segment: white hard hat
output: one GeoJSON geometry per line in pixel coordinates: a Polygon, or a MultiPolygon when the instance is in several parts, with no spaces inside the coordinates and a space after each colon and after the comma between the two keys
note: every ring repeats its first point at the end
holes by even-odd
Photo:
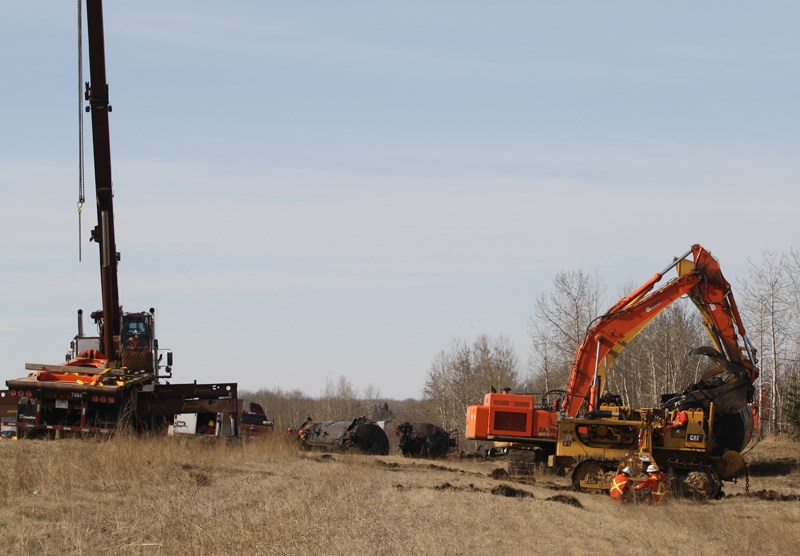
{"type": "Polygon", "coordinates": [[[659,471],[658,467],[655,465],[652,464],[648,466],[646,470],[647,473],[654,473],[659,471]]]}
{"type": "Polygon", "coordinates": [[[624,474],[627,475],[631,475],[632,473],[630,467],[626,466],[620,471],[624,474]]]}

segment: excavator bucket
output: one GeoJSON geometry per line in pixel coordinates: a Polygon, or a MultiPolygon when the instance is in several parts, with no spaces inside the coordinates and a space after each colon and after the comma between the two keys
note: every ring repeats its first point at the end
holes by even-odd
{"type": "Polygon", "coordinates": [[[696,266],[694,261],[686,258],[677,261],[676,269],[678,276],[682,276],[689,273],[693,272],[696,266]]]}

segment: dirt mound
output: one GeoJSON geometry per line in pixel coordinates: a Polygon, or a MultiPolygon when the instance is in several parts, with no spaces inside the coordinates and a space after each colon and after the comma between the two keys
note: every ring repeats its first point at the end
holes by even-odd
{"type": "Polygon", "coordinates": [[[502,468],[495,468],[491,473],[491,478],[498,480],[508,480],[509,476],[508,472],[502,468]]]}
{"type": "Polygon", "coordinates": [[[800,462],[794,458],[779,458],[766,461],[754,461],[748,464],[748,471],[751,476],[769,476],[788,475],[800,469],[800,462]]]}
{"type": "Polygon", "coordinates": [[[780,494],[773,490],[758,490],[750,495],[763,500],[778,501],[795,501],[800,500],[800,495],[792,495],[780,494]]]}
{"type": "Polygon", "coordinates": [[[519,489],[514,488],[507,485],[503,484],[492,488],[490,492],[495,495],[510,497],[517,497],[524,498],[533,497],[533,494],[527,491],[519,489]]]}
{"type": "Polygon", "coordinates": [[[394,462],[387,462],[382,460],[378,460],[374,463],[378,466],[381,467],[388,469],[397,470],[401,468],[401,467],[398,463],[394,462]]]}
{"type": "Polygon", "coordinates": [[[550,501],[558,502],[573,506],[582,509],[583,507],[579,500],[572,496],[564,495],[553,495],[545,500],[550,501]]]}

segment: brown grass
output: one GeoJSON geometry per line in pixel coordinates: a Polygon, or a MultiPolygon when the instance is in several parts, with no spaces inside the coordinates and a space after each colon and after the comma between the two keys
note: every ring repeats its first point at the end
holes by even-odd
{"type": "MultiPolygon", "coordinates": [[[[800,502],[769,501],[745,495],[744,481],[724,487],[728,497],[704,504],[674,499],[664,507],[618,506],[604,496],[575,493],[567,489],[565,479],[542,475],[533,486],[492,479],[492,471],[506,464],[501,461],[448,460],[440,462],[406,459],[399,456],[373,457],[355,455],[299,453],[276,434],[271,440],[248,442],[207,442],[202,439],[169,438],[0,442],[0,463],[5,471],[0,487],[0,552],[6,554],[348,554],[455,554],[495,552],[581,554],[701,553],[756,552],[763,554],[790,554],[800,545],[800,502]],[[533,495],[527,498],[498,496],[490,492],[503,483],[533,495]],[[581,508],[564,502],[578,501],[581,508]]],[[[750,491],[771,489],[783,494],[800,494],[800,445],[776,440],[759,444],[747,457],[754,462],[796,461],[787,474],[751,476],[750,491]]]]}

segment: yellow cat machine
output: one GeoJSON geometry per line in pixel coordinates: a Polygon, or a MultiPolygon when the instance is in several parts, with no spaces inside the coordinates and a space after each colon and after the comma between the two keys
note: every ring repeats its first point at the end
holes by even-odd
{"type": "Polygon", "coordinates": [[[740,452],[749,442],[753,429],[753,417],[748,404],[753,398],[753,383],[759,372],[754,350],[747,336],[729,284],[722,275],[718,262],[701,245],[693,245],[690,250],[613,306],[593,322],[577,351],[563,399],[557,410],[536,406],[532,396],[516,395],[512,406],[498,404],[494,396],[488,394],[482,405],[469,407],[467,418],[467,437],[479,440],[511,441],[519,452],[530,454],[529,459],[538,462],[541,454],[546,454],[548,465],[561,469],[572,469],[572,482],[577,489],[607,491],[614,474],[621,464],[627,464],[637,471],[645,464],[656,463],[672,477],[674,488],[684,489],[699,496],[716,496],[720,491],[722,481],[733,478],[746,467],[740,452]],[[688,296],[698,309],[712,345],[698,347],[693,353],[711,357],[716,365],[698,382],[680,393],[663,395],[657,408],[636,409],[622,406],[619,397],[606,396],[606,378],[617,356],[628,343],[664,309],[684,295],[688,296]],[[688,423],[680,427],[671,426],[676,414],[684,410],[688,423]],[[677,269],[677,277],[656,288],[663,276],[673,268],[677,269]],[[557,427],[554,435],[551,427],[534,428],[534,424],[544,422],[549,416],[557,427]]]}
{"type": "Polygon", "coordinates": [[[155,311],[123,312],[119,303],[117,267],[120,259],[115,240],[109,128],[109,90],[106,78],[102,1],[86,0],[86,16],[91,80],[85,88],[86,111],[91,113],[97,213],[97,222],[90,239],[99,245],[102,309],[91,314],[99,333],[92,337],[84,334],[82,311],[78,311],[78,330],[65,361],[59,364],[27,364],[28,376],[6,381],[8,389],[0,392],[0,410],[4,429],[14,428],[23,436],[42,434],[88,434],[107,433],[132,426],[138,429],[166,429],[176,414],[193,413],[223,415],[233,431],[237,431],[240,417],[237,404],[237,385],[233,383],[203,384],[169,384],[162,380],[171,378],[172,351],[160,350],[155,334],[155,311]]]}

